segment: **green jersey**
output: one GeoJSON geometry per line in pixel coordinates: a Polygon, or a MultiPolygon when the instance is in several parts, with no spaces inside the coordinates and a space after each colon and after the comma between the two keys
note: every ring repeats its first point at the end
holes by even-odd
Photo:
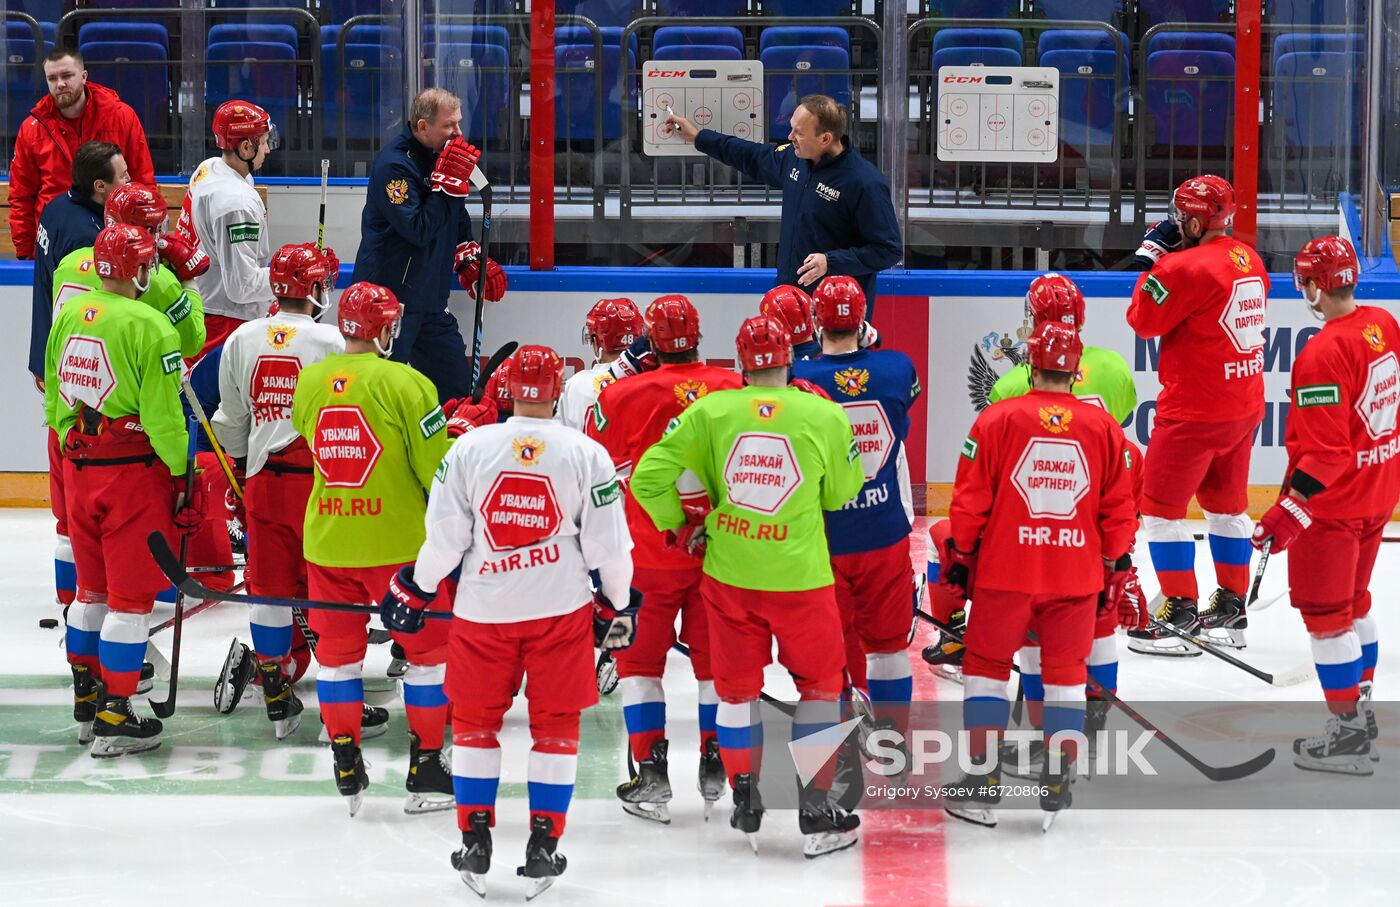
{"type": "MultiPolygon", "coordinates": [[[[1100,406],[1109,412],[1121,425],[1137,407],[1137,395],[1131,372],[1126,362],[1119,353],[1103,348],[1084,346],[1080,366],[1072,390],[1077,397],[1100,406]]],[[[989,403],[1022,396],[1030,391],[1030,370],[1028,366],[1017,366],[997,380],[989,395],[989,403]]]]}
{"type": "MultiPolygon", "coordinates": [[[[206,341],[206,331],[201,295],[194,289],[185,287],[168,267],[160,266],[152,273],[150,287],[137,301],[165,315],[176,330],[179,340],[179,348],[183,357],[192,358],[200,353],[206,341]]],[[[53,277],[54,307],[59,310],[69,298],[94,289],[100,289],[101,283],[93,263],[92,246],[73,250],[59,262],[53,277]]]]}
{"type": "Polygon", "coordinates": [[[666,435],[643,454],[633,471],[629,489],[659,529],[676,529],[687,522],[675,481],[688,468],[706,488],[713,508],[706,518],[708,540],[703,572],[717,581],[742,588],[764,591],[801,591],[833,584],[822,510],[837,510],[863,488],[864,474],[849,420],[840,405],[792,387],[751,387],[714,392],[696,401],[668,427],[666,435]]]}
{"type": "Polygon", "coordinates": [[[45,409],[47,422],[62,441],[77,422],[79,410],[84,405],[108,418],[137,417],[155,452],[175,476],[185,475],[188,437],[180,399],[181,357],[178,338],[169,321],[158,312],[120,295],[99,289],[73,296],[56,316],[48,338],[45,360],[45,409]]]}
{"type": "Polygon", "coordinates": [[[383,359],[372,353],[335,353],[300,370],[292,402],[292,425],[310,446],[317,471],[304,522],[304,550],[307,561],[327,567],[365,567],[414,562],[425,537],[426,496],[438,467],[451,443],[445,429],[447,420],[431,382],[409,366],[383,359]]]}

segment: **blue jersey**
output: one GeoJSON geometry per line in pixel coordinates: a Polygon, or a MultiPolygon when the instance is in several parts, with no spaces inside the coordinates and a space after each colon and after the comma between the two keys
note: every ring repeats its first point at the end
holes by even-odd
{"type": "Polygon", "coordinates": [[[103,206],[81,196],[71,188],[66,194],[55,199],[45,207],[38,228],[34,270],[29,371],[39,378],[43,378],[45,350],[52,322],[54,305],[53,276],[60,261],[75,249],[91,246],[103,226],[104,212],[103,206]]]}
{"type": "Polygon", "coordinates": [[[793,377],[806,379],[826,391],[845,410],[852,426],[866,480],[859,494],[839,510],[826,512],[827,541],[833,556],[871,551],[894,545],[909,534],[913,525],[912,501],[904,446],[910,427],[909,410],[920,393],[919,379],[911,358],[898,351],[868,349],[794,362],[793,377]]]}

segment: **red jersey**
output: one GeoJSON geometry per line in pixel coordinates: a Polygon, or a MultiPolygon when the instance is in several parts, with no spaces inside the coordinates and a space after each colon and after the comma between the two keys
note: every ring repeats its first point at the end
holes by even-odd
{"type": "MultiPolygon", "coordinates": [[[[697,400],[711,392],[742,387],[743,378],[732,371],[699,363],[663,364],[660,368],[611,383],[602,389],[586,425],[587,434],[602,443],[611,456],[620,478],[626,483],[633,466],[647,449],[659,440],[670,422],[697,400]]],[[[625,502],[627,520],[634,543],[632,555],[635,567],[655,569],[692,569],[698,562],[687,554],[666,547],[661,533],[633,497],[629,486],[625,502]]],[[[707,499],[704,487],[688,472],[677,483],[683,503],[692,497],[707,499]]]]}
{"type": "Polygon", "coordinates": [[[1264,406],[1264,332],[1269,279],[1262,261],[1252,247],[1230,237],[1222,235],[1196,247],[1169,254],[1138,278],[1126,320],[1140,338],[1161,337],[1158,372],[1162,389],[1157,402],[1158,417],[1201,422],[1233,421],[1256,415],[1262,418],[1264,406]]]}
{"type": "Polygon", "coordinates": [[[1103,590],[1105,557],[1117,558],[1130,550],[1138,525],[1130,475],[1130,455],[1120,426],[1103,409],[1066,393],[1033,390],[1026,395],[995,403],[980,414],[963,446],[950,512],[952,537],[961,551],[979,551],[975,587],[1062,597],[1089,595],[1103,590]]]}
{"type": "Polygon", "coordinates": [[[1350,314],[1329,322],[1306,344],[1294,363],[1292,378],[1292,406],[1287,419],[1286,443],[1290,473],[1297,468],[1319,481],[1326,489],[1309,499],[1308,506],[1319,517],[1343,519],[1369,517],[1392,512],[1400,495],[1400,435],[1397,431],[1397,412],[1400,408],[1400,363],[1396,351],[1400,338],[1400,326],[1386,310],[1363,305],[1350,314]]]}

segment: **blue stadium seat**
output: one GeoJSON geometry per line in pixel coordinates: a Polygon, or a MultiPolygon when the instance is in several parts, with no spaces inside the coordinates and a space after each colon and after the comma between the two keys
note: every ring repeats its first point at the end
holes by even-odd
{"type": "Polygon", "coordinates": [[[1059,131],[1061,141],[1082,151],[1088,147],[1108,145],[1112,143],[1115,114],[1120,110],[1126,111],[1128,76],[1127,68],[1119,69],[1115,81],[1115,57],[1121,62],[1122,58],[1114,50],[1062,49],[1040,53],[1039,66],[1057,69],[1061,74],[1059,93],[1060,124],[1059,131]]]}
{"type": "Polygon", "coordinates": [[[1313,25],[1340,25],[1351,24],[1348,20],[1348,8],[1361,9],[1358,17],[1364,17],[1365,3],[1347,3],[1340,0],[1269,0],[1266,21],[1274,24],[1313,25]]]}
{"type": "Polygon", "coordinates": [[[1215,51],[1169,50],[1150,54],[1147,59],[1147,72],[1145,82],[1145,107],[1153,130],[1149,134],[1149,143],[1157,145],[1176,145],[1185,148],[1224,146],[1233,129],[1232,106],[1234,91],[1235,60],[1232,55],[1215,51]]]}
{"type": "Polygon", "coordinates": [[[954,47],[975,48],[1008,48],[1021,56],[1024,52],[1024,42],[1020,33],[1012,29],[986,28],[946,28],[940,30],[934,35],[933,49],[935,53],[946,48],[954,47]]]}
{"type": "Polygon", "coordinates": [[[735,61],[743,59],[742,53],[737,49],[728,45],[696,45],[670,45],[654,51],[652,57],[656,61],[685,60],[728,60],[735,61]]]}
{"type": "MultiPolygon", "coordinates": [[[[586,17],[599,26],[617,28],[618,32],[633,19],[633,10],[641,5],[639,0],[556,0],[556,16],[571,14],[586,17]]],[[[559,29],[571,27],[560,24],[559,29]]]]}
{"type": "Polygon", "coordinates": [[[298,43],[297,30],[294,26],[284,24],[255,23],[223,23],[212,26],[209,32],[207,44],[248,42],[263,43],[283,43],[295,49],[298,43]]]}
{"type": "Polygon", "coordinates": [[[1363,34],[1321,33],[1290,33],[1277,35],[1273,48],[1273,60],[1290,53],[1329,52],[1345,53],[1349,52],[1362,53],[1365,49],[1365,38],[1363,34]]]}
{"type": "Polygon", "coordinates": [[[850,46],[850,34],[846,29],[835,26],[771,26],[762,30],[759,46],[760,52],[774,46],[825,46],[838,47],[849,52],[850,46]]]}
{"type": "Polygon", "coordinates": [[[1350,53],[1319,52],[1315,53],[1288,53],[1276,60],[1274,66],[1273,110],[1276,123],[1281,123],[1285,143],[1291,148],[1335,149],[1338,154],[1349,154],[1360,143],[1361,107],[1360,75],[1362,66],[1362,55],[1350,53]]]}
{"type": "MultiPolygon", "coordinates": [[[[760,0],[760,7],[764,14],[774,16],[801,17],[821,17],[847,15],[852,12],[852,0],[760,0]]],[[[789,131],[785,119],[782,135],[789,131]]]]}
{"type": "Polygon", "coordinates": [[[383,0],[329,0],[322,6],[329,9],[329,22],[334,23],[342,23],[351,18],[358,15],[378,15],[383,13],[383,0]]]}
{"type": "MultiPolygon", "coordinates": [[[[385,120],[383,97],[401,91],[402,69],[401,50],[392,44],[380,43],[346,43],[343,63],[336,58],[336,43],[322,44],[322,75],[326,88],[323,101],[316,106],[323,119],[323,134],[329,139],[341,139],[340,111],[343,104],[345,111],[345,139],[362,140],[384,137],[393,131],[401,124],[385,120]]],[[[350,33],[353,38],[360,30],[356,28],[350,33]]]]}
{"type": "Polygon", "coordinates": [[[826,94],[842,105],[849,105],[851,94],[850,60],[847,52],[841,48],[822,46],[779,46],[768,48],[759,55],[765,71],[765,94],[769,115],[769,136],[787,136],[791,116],[801,98],[810,94],[826,94]]]}
{"type": "Polygon", "coordinates": [[[1110,24],[1114,24],[1115,15],[1123,10],[1125,0],[1035,0],[1035,10],[1043,14],[1048,20],[1079,20],[1100,21],[1110,24]]]}
{"type": "Polygon", "coordinates": [[[44,92],[44,87],[35,79],[35,63],[41,56],[41,47],[36,46],[32,32],[25,23],[13,21],[6,23],[5,55],[7,59],[5,88],[7,107],[6,127],[8,135],[14,136],[36,102],[44,92]]]}
{"type": "Polygon", "coordinates": [[[733,17],[745,14],[748,6],[748,0],[657,0],[657,16],[688,16],[733,17]]]}
{"type": "Polygon", "coordinates": [[[743,35],[738,28],[726,26],[666,26],[657,29],[652,40],[653,53],[674,45],[730,46],[742,54],[744,43],[743,35]]]}
{"type": "MultiPolygon", "coordinates": [[[[380,44],[400,48],[402,43],[402,30],[397,26],[370,24],[356,24],[351,28],[346,44],[380,44]]],[[[339,24],[321,26],[320,35],[322,46],[335,45],[342,30],[343,26],[339,24]]]]}
{"type": "Polygon", "coordinates": [[[509,30],[503,25],[455,24],[434,24],[430,22],[424,26],[423,39],[425,46],[435,44],[476,44],[495,45],[506,49],[510,47],[509,30]]]}
{"type": "Polygon", "coordinates": [[[1229,0],[1138,0],[1138,9],[1141,26],[1145,28],[1165,22],[1218,22],[1229,13],[1229,0]]]}
{"type": "MultiPolygon", "coordinates": [[[[620,138],[623,103],[620,94],[620,71],[621,49],[615,38],[602,46],[602,137],[597,136],[595,125],[595,49],[592,43],[556,45],[556,136],[561,141],[611,141],[620,138]]],[[[637,92],[636,79],[631,79],[628,90],[629,94],[628,111],[635,105],[637,92]]],[[[629,48],[627,64],[634,69],[637,65],[636,54],[629,48]]]]}
{"type": "Polygon", "coordinates": [[[110,22],[89,22],[81,25],[78,34],[79,47],[94,42],[114,42],[129,41],[154,43],[169,51],[169,33],[163,24],[152,22],[138,22],[118,19],[110,22]]]}
{"type": "Polygon", "coordinates": [[[56,23],[63,14],[66,0],[9,0],[6,6],[8,10],[26,13],[40,22],[56,23]]]}
{"type": "Polygon", "coordinates": [[[1146,50],[1148,55],[1161,51],[1183,51],[1194,50],[1224,53],[1235,56],[1236,43],[1234,35],[1221,32],[1196,32],[1170,31],[1156,34],[1149,39],[1146,50]]]}
{"type": "Polygon", "coordinates": [[[220,42],[210,44],[206,51],[206,105],[210,114],[223,101],[235,98],[250,100],[265,108],[285,136],[291,132],[290,113],[295,107],[298,85],[295,61],[297,53],[290,45],[276,42],[220,42]]]}
{"type": "MultiPolygon", "coordinates": [[[[586,26],[557,26],[555,36],[556,46],[573,45],[593,46],[593,34],[586,26]]],[[[620,26],[600,26],[598,30],[601,41],[604,46],[618,46],[624,28],[620,26]]],[[[639,44],[637,34],[633,31],[629,41],[630,50],[633,56],[637,55],[639,44]]]]}
{"type": "Polygon", "coordinates": [[[139,41],[94,41],[80,44],[79,48],[90,76],[95,82],[113,89],[133,108],[147,131],[162,131],[168,117],[171,84],[167,48],[155,42],[139,41]]]}
{"type": "Polygon", "coordinates": [[[929,15],[950,18],[1006,19],[1014,17],[1019,9],[1019,0],[929,0],[929,15]]]}
{"type": "Polygon", "coordinates": [[[1023,66],[1022,55],[1014,50],[1003,47],[949,47],[934,52],[930,69],[936,74],[942,66],[969,66],[973,65],[992,66],[1023,66]]]}
{"type": "Polygon", "coordinates": [[[438,44],[430,66],[425,71],[427,85],[448,89],[462,99],[463,133],[470,141],[479,142],[496,137],[505,132],[508,121],[509,74],[505,71],[510,63],[506,49],[496,44],[450,44],[438,44]]]}

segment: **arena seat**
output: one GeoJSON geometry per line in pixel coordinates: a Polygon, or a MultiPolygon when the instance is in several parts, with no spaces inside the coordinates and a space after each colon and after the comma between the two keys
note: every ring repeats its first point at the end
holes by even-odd
{"type": "Polygon", "coordinates": [[[1335,149],[1338,154],[1347,153],[1358,144],[1361,121],[1361,55],[1348,52],[1295,52],[1282,55],[1274,62],[1273,109],[1275,121],[1281,126],[1285,143],[1289,148],[1335,149]]]}
{"type": "MultiPolygon", "coordinates": [[[[1349,7],[1356,8],[1358,4],[1351,4],[1337,0],[1269,0],[1265,22],[1280,24],[1289,24],[1301,26],[1314,25],[1342,25],[1349,24],[1349,7]]],[[[1363,2],[1360,7],[1366,7],[1363,2]]]]}
{"type": "Polygon", "coordinates": [[[1005,48],[1013,51],[1019,56],[1024,54],[1024,41],[1020,33],[1012,29],[990,28],[966,28],[956,27],[941,29],[935,33],[933,40],[933,50],[935,54],[939,51],[950,47],[975,48],[1005,48]]]}
{"type": "Polygon", "coordinates": [[[296,65],[296,51],[289,45],[277,42],[219,42],[209,44],[206,53],[206,104],[210,115],[222,101],[237,98],[253,101],[267,110],[284,135],[289,135],[291,126],[289,117],[296,104],[298,88],[296,65]]]}
{"type": "Polygon", "coordinates": [[[1127,68],[1120,69],[1115,82],[1115,60],[1123,60],[1115,51],[1098,49],[1060,49],[1040,53],[1039,65],[1055,69],[1061,73],[1059,89],[1060,133],[1061,141],[1083,151],[1086,147],[1112,144],[1115,115],[1121,110],[1126,111],[1129,80],[1127,68]]]}
{"type": "Polygon", "coordinates": [[[760,36],[759,47],[760,53],[770,47],[783,46],[825,46],[838,47],[846,51],[850,50],[850,34],[846,29],[835,26],[771,26],[763,29],[760,36]]]}
{"type": "MultiPolygon", "coordinates": [[[[569,14],[582,16],[591,20],[601,28],[616,28],[619,34],[622,28],[632,21],[634,10],[642,4],[638,0],[556,0],[556,16],[563,16],[569,14]]],[[[569,26],[561,24],[560,29],[572,27],[583,28],[583,26],[569,26]]]]}
{"type": "Polygon", "coordinates": [[[810,94],[826,94],[842,105],[849,105],[851,94],[850,57],[842,48],[822,46],[775,46],[764,51],[759,55],[765,71],[765,96],[769,114],[769,135],[785,135],[790,131],[789,120],[800,99],[810,94]]]}
{"type": "Polygon", "coordinates": [[[207,44],[226,43],[281,43],[295,49],[298,43],[297,29],[293,26],[285,24],[263,23],[253,23],[222,23],[212,26],[209,31],[207,44]]]}
{"type": "Polygon", "coordinates": [[[509,75],[506,71],[509,61],[506,49],[496,44],[450,44],[438,44],[431,65],[425,69],[425,85],[447,89],[461,98],[463,116],[462,131],[469,141],[479,142],[496,137],[505,132],[508,120],[509,75]]]}
{"type": "Polygon", "coordinates": [[[471,44],[494,45],[508,50],[510,45],[508,29],[503,25],[428,23],[423,28],[424,55],[428,55],[428,48],[438,44],[471,44]]]}
{"type": "MultiPolygon", "coordinates": [[[[652,48],[654,53],[671,46],[698,45],[707,46],[731,46],[742,55],[744,46],[744,37],[738,28],[727,26],[665,26],[657,29],[652,39],[652,48]]],[[[672,57],[669,59],[681,59],[681,57],[672,57]]]]}
{"type": "Polygon", "coordinates": [[[1275,39],[1273,47],[1273,60],[1290,53],[1311,53],[1330,52],[1345,53],[1349,52],[1362,53],[1365,49],[1365,36],[1361,34],[1325,33],[1288,33],[1278,35],[1275,39]]]}
{"type": "Polygon", "coordinates": [[[1048,20],[1079,20],[1100,21],[1113,25],[1116,18],[1123,12],[1124,0],[1036,0],[1032,11],[1042,14],[1048,20]]]}
{"type": "Polygon", "coordinates": [[[737,49],[728,45],[695,45],[670,45],[653,51],[652,59],[660,61],[695,60],[718,60],[735,61],[743,59],[742,53],[737,49]]]}
{"type": "MultiPolygon", "coordinates": [[[[602,51],[602,136],[597,136],[595,122],[595,79],[593,67],[597,63],[593,43],[556,45],[556,136],[559,141],[611,141],[620,138],[622,109],[620,78],[621,49],[616,38],[605,42],[602,51]]],[[[635,78],[629,86],[629,111],[635,102],[637,87],[635,78]]],[[[628,66],[637,67],[635,52],[628,48],[628,66]]]]}
{"type": "MultiPolygon", "coordinates": [[[[402,30],[395,26],[358,23],[351,27],[347,43],[366,44],[376,44],[396,47],[401,47],[402,30]]],[[[344,26],[339,24],[321,26],[320,32],[322,47],[335,45],[344,26]]]]}
{"type": "Polygon", "coordinates": [[[1194,23],[1217,22],[1228,17],[1229,7],[1229,0],[1138,0],[1138,13],[1141,27],[1145,29],[1166,22],[1179,22],[1194,23]]]}
{"type": "Polygon", "coordinates": [[[943,66],[1019,66],[1023,65],[1022,55],[1013,49],[1002,47],[948,47],[934,52],[930,69],[935,73],[943,66]]]}
{"type": "Polygon", "coordinates": [[[167,48],[155,42],[132,41],[90,41],[79,46],[90,77],[99,84],[112,88],[133,108],[147,132],[163,132],[169,120],[171,83],[167,48]]]}
{"type": "Polygon", "coordinates": [[[170,44],[168,31],[163,24],[152,22],[138,22],[120,19],[108,22],[88,22],[81,25],[78,32],[78,47],[95,42],[121,42],[125,41],[155,43],[162,47],[168,55],[170,44]]]}
{"type": "Polygon", "coordinates": [[[32,32],[26,23],[15,21],[6,22],[5,54],[7,59],[5,88],[7,107],[6,127],[8,135],[14,136],[36,102],[44,92],[44,87],[35,80],[35,63],[41,56],[42,47],[36,45],[32,32]]]}
{"type": "Polygon", "coordinates": [[[1147,59],[1147,71],[1144,84],[1145,108],[1149,121],[1149,144],[1179,146],[1185,148],[1224,146],[1232,133],[1233,123],[1231,117],[1235,72],[1233,55],[1215,51],[1169,50],[1150,54],[1147,59]]]}
{"type": "Polygon", "coordinates": [[[1145,52],[1149,55],[1161,51],[1206,51],[1224,53],[1234,56],[1236,51],[1236,41],[1233,35],[1221,32],[1203,32],[1169,31],[1153,35],[1148,41],[1145,52]]]}
{"type": "MultiPolygon", "coordinates": [[[[383,97],[399,90],[402,77],[402,51],[392,44],[347,42],[344,49],[343,65],[336,59],[337,45],[333,42],[322,44],[322,76],[325,86],[322,103],[316,106],[323,119],[323,134],[330,140],[363,140],[385,136],[401,124],[385,120],[383,97]],[[342,103],[345,108],[345,136],[341,135],[340,110],[342,103]]],[[[360,32],[358,27],[351,32],[352,38],[360,32]]]]}

